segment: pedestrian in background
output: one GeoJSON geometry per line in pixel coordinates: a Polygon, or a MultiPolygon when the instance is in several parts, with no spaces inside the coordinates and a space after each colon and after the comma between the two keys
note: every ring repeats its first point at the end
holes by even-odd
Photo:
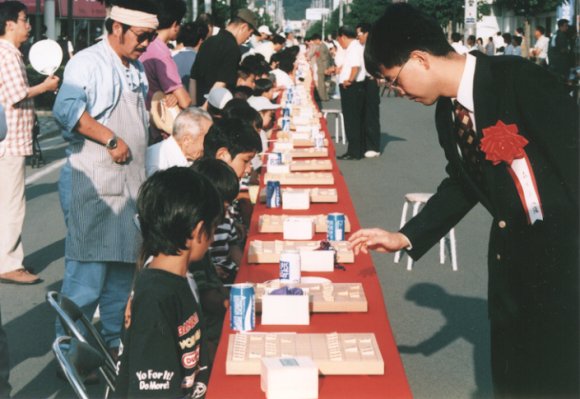
{"type": "Polygon", "coordinates": [[[25,215],[25,158],[33,153],[32,136],[35,117],[33,98],[45,92],[54,91],[58,88],[59,78],[53,75],[47,77],[42,83],[31,87],[29,84],[23,59],[19,47],[28,40],[31,28],[25,4],[17,1],[8,1],[0,4],[0,101],[5,113],[7,128],[5,141],[0,142],[0,282],[5,283],[26,285],[40,283],[39,277],[25,269],[23,263],[24,255],[22,241],[22,232],[25,215]]]}

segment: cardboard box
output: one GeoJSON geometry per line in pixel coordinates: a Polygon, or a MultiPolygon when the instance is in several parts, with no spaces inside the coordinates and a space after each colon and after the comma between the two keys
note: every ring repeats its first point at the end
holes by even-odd
{"type": "Polygon", "coordinates": [[[291,190],[293,191],[286,190],[282,190],[282,209],[301,210],[305,210],[310,208],[310,194],[308,190],[291,190]]]}
{"type": "Polygon", "coordinates": [[[263,357],[261,360],[261,388],[266,394],[267,399],[318,399],[318,368],[314,362],[310,357],[299,356],[297,357],[263,357]]]}
{"type": "Polygon", "coordinates": [[[310,217],[289,217],[283,220],[283,236],[284,240],[310,240],[313,238],[315,231],[315,227],[314,218],[310,217]]]}
{"type": "Polygon", "coordinates": [[[310,325],[309,300],[308,290],[304,289],[304,295],[271,295],[267,294],[262,297],[262,306],[261,325],[310,325]]]}
{"type": "Polygon", "coordinates": [[[335,250],[300,250],[301,260],[301,271],[318,272],[333,272],[334,268],[335,250]]]}

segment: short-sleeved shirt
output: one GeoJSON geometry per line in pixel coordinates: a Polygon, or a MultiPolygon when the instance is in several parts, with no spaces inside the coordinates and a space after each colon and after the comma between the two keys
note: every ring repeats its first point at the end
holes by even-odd
{"type": "Polygon", "coordinates": [[[190,48],[184,48],[183,50],[179,51],[172,56],[177,66],[178,70],[183,85],[186,89],[189,84],[190,75],[191,69],[195,60],[197,55],[196,51],[190,48]]]}
{"type": "Polygon", "coordinates": [[[152,97],[155,92],[160,91],[168,94],[183,86],[181,78],[176,64],[167,45],[161,39],[157,38],[148,46],[146,51],[138,59],[143,63],[149,86],[149,90],[146,99],[146,106],[149,111],[152,97]]]}
{"type": "Polygon", "coordinates": [[[228,89],[234,89],[237,79],[237,70],[241,57],[241,52],[234,35],[225,29],[221,29],[217,35],[211,37],[202,43],[195,61],[191,70],[191,79],[196,80],[196,89],[198,105],[202,105],[205,101],[204,95],[209,93],[214,84],[219,81],[225,83],[228,89]]]}
{"type": "Polygon", "coordinates": [[[13,44],[5,40],[0,40],[0,102],[4,109],[7,127],[7,132],[5,140],[0,143],[0,157],[5,155],[14,156],[27,156],[32,154],[32,132],[34,124],[34,103],[32,99],[27,97],[28,95],[29,85],[21,53],[13,44]]]}
{"type": "Polygon", "coordinates": [[[364,49],[358,40],[352,40],[351,42],[345,50],[344,58],[344,62],[339,76],[339,83],[342,83],[349,79],[351,73],[351,69],[355,67],[361,68],[356,76],[355,81],[359,82],[365,80],[365,72],[362,67],[364,58],[364,49]]]}

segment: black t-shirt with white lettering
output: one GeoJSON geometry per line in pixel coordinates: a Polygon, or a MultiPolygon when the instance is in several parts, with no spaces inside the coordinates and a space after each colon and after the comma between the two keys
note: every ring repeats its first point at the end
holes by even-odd
{"type": "Polygon", "coordinates": [[[186,278],[158,269],[144,269],[137,278],[131,308],[131,325],[123,332],[119,373],[116,385],[115,397],[132,398],[205,398],[209,376],[207,365],[207,352],[204,340],[201,316],[186,278]]]}

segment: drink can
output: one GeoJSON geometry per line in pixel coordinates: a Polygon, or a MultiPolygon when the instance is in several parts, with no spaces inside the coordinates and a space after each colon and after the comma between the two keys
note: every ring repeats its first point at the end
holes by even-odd
{"type": "Polygon", "coordinates": [[[283,108],[283,112],[282,116],[286,118],[287,116],[289,119],[290,115],[290,109],[287,105],[287,107],[283,108]]]}
{"type": "Polygon", "coordinates": [[[252,331],[255,327],[255,293],[253,285],[249,283],[243,283],[239,284],[232,284],[230,292],[230,329],[238,331],[252,331]]]}
{"type": "Polygon", "coordinates": [[[282,165],[283,163],[283,157],[281,152],[273,152],[268,154],[268,165],[282,165]]]}
{"type": "Polygon", "coordinates": [[[281,207],[281,193],[280,182],[271,180],[267,182],[266,191],[266,204],[267,208],[277,208],[281,207]]]}
{"type": "Polygon", "coordinates": [[[285,132],[289,132],[290,130],[290,118],[288,117],[283,117],[282,120],[282,131],[285,132]]]}
{"type": "Polygon", "coordinates": [[[315,136],[314,137],[314,144],[316,149],[324,148],[324,143],[325,145],[324,139],[325,139],[324,135],[319,134],[315,136]]]}
{"type": "Polygon", "coordinates": [[[330,213],[327,217],[327,237],[329,241],[345,241],[345,215],[341,213],[330,213]]]}
{"type": "Polygon", "coordinates": [[[286,250],[281,253],[280,258],[280,282],[289,283],[300,283],[301,275],[301,266],[300,255],[297,250],[286,250]]]}

